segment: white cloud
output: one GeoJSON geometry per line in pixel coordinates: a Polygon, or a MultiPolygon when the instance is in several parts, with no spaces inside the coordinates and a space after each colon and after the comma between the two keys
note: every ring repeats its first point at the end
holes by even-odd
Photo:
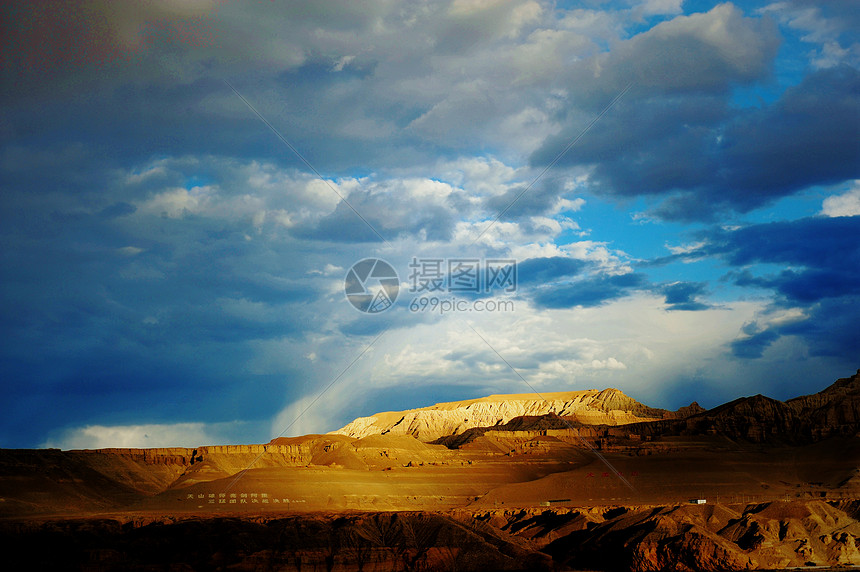
{"type": "Polygon", "coordinates": [[[132,246],[127,246],[116,249],[117,251],[124,256],[131,257],[135,256],[140,253],[144,252],[144,249],[138,247],[132,246]]]}
{"type": "Polygon", "coordinates": [[[453,160],[439,161],[432,169],[442,179],[467,191],[469,195],[482,196],[501,194],[517,179],[518,170],[493,157],[481,156],[463,156],[453,160]]]}
{"type": "Polygon", "coordinates": [[[66,449],[135,448],[174,447],[197,447],[203,445],[223,444],[223,434],[241,423],[236,422],[216,424],[193,423],[123,425],[110,426],[92,425],[67,429],[57,438],[48,440],[42,447],[66,449]]]}
{"type": "Polygon", "coordinates": [[[698,242],[689,243],[676,246],[671,245],[667,243],[664,245],[671,253],[676,255],[681,254],[686,254],[697,250],[706,245],[706,242],[702,241],[696,241],[698,242]]]}
{"type": "Polygon", "coordinates": [[[338,72],[342,71],[347,66],[355,59],[356,55],[348,55],[342,57],[338,59],[334,66],[332,67],[332,71],[338,72]]]}
{"type": "Polygon", "coordinates": [[[843,45],[840,40],[840,36],[845,29],[846,24],[837,17],[824,17],[820,7],[788,1],[771,3],[758,11],[761,13],[771,15],[790,28],[802,32],[801,40],[817,46],[810,55],[811,64],[817,68],[828,68],[842,64],[857,65],[860,61],[860,42],[855,41],[848,45],[843,45]]]}
{"type": "Polygon", "coordinates": [[[750,321],[746,322],[743,327],[744,333],[737,338],[741,340],[769,329],[787,325],[804,321],[810,317],[805,310],[801,308],[788,308],[768,307],[756,311],[750,321]]]}
{"type": "Polygon", "coordinates": [[[860,215],[860,181],[855,181],[852,189],[840,195],[835,195],[827,198],[823,201],[821,214],[831,217],[860,215]]]}
{"type": "Polygon", "coordinates": [[[196,215],[214,219],[246,222],[259,233],[267,226],[289,228],[302,224],[312,224],[333,211],[341,201],[362,185],[366,181],[348,177],[336,180],[321,180],[313,175],[279,167],[271,163],[252,161],[243,162],[232,158],[204,156],[160,159],[141,169],[146,176],[135,175],[136,171],[121,177],[127,184],[134,185],[157,179],[156,175],[165,181],[184,179],[201,171],[214,171],[217,183],[187,188],[162,184],[150,192],[147,198],[134,201],[137,208],[136,215],[160,216],[175,219],[196,215]]]}
{"type": "Polygon", "coordinates": [[[678,14],[682,13],[682,8],[683,0],[647,0],[643,3],[636,6],[636,10],[641,10],[642,15],[655,15],[678,14]]]}
{"type": "MultiPolygon", "coordinates": [[[[731,366],[725,358],[725,346],[735,338],[742,327],[762,311],[761,303],[739,302],[716,309],[697,312],[666,312],[663,297],[640,293],[601,307],[563,310],[538,310],[525,300],[515,298],[514,312],[491,312],[426,316],[409,313],[401,307],[392,328],[317,403],[310,404],[338,372],[333,368],[331,378],[280,412],[273,425],[273,435],[293,423],[287,434],[333,430],[350,419],[343,419],[342,411],[364,402],[366,414],[378,412],[369,399],[390,388],[408,388],[440,383],[477,387],[475,397],[497,393],[521,393],[531,391],[505,363],[504,358],[538,391],[556,391],[616,387],[646,402],[671,402],[671,389],[680,379],[701,375],[703,363],[713,368],[701,383],[713,384],[708,390],[732,399],[740,390],[737,385],[723,385],[722,370],[731,366]]],[[[336,336],[313,343],[322,364],[328,354],[344,366],[363,350],[370,338],[346,341],[336,336]]],[[[403,403],[404,408],[418,406],[414,403],[403,403]]],[[[687,403],[671,403],[676,407],[687,403]]]]}
{"type": "Polygon", "coordinates": [[[761,19],[745,17],[740,9],[728,2],[716,6],[708,12],[677,16],[627,40],[620,41],[610,52],[604,52],[586,60],[572,69],[571,91],[583,97],[599,96],[603,101],[607,89],[617,93],[631,81],[636,83],[637,89],[662,94],[692,90],[724,90],[731,82],[746,82],[758,79],[766,72],[778,48],[780,40],[776,27],[761,19]]]}
{"type": "Polygon", "coordinates": [[[190,214],[195,214],[203,210],[212,199],[212,195],[217,191],[213,187],[207,186],[203,187],[194,187],[190,189],[178,188],[166,190],[139,204],[138,209],[141,213],[158,215],[170,218],[182,218],[190,214]]]}

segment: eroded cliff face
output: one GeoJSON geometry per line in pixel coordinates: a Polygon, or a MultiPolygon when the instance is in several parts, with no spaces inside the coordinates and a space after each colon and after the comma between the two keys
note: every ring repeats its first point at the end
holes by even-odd
{"type": "Polygon", "coordinates": [[[423,512],[315,513],[270,516],[248,515],[243,518],[138,516],[59,521],[50,519],[27,522],[0,520],[0,546],[8,569],[95,569],[109,571],[168,568],[204,570],[437,570],[518,570],[522,571],[583,570],[646,572],[665,570],[706,572],[817,567],[860,566],[858,502],[792,501],[745,505],[698,505],[621,506],[559,509],[423,512]]]}
{"type": "Polygon", "coordinates": [[[112,449],[73,451],[65,453],[71,457],[75,457],[92,469],[113,480],[124,484],[145,495],[157,494],[170,486],[185,486],[198,482],[228,476],[249,467],[302,466],[309,464],[320,447],[312,438],[302,442],[241,445],[205,446],[194,448],[112,449]]]}
{"type": "Polygon", "coordinates": [[[860,524],[857,520],[858,500],[829,503],[818,501],[793,501],[743,505],[702,505],[639,507],[600,507],[588,509],[529,511],[492,511],[474,516],[492,526],[529,541],[534,546],[551,555],[556,563],[576,569],[649,571],[670,570],[698,570],[702,571],[776,569],[811,566],[860,566],[860,524]]]}
{"type": "Polygon", "coordinates": [[[472,428],[489,427],[505,424],[516,418],[526,416],[542,416],[552,414],[584,425],[609,425],[613,426],[673,417],[673,413],[665,410],[650,408],[627,396],[617,389],[605,389],[543,394],[544,400],[533,394],[511,395],[496,395],[474,400],[436,404],[429,407],[398,412],[387,412],[357,419],[333,433],[358,438],[380,434],[396,434],[411,435],[422,441],[428,442],[452,435],[458,435],[472,428]]]}

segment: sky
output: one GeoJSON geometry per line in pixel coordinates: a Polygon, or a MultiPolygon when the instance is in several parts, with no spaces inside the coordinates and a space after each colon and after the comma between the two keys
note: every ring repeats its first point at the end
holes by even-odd
{"type": "Polygon", "coordinates": [[[651,406],[675,409],[696,400],[706,408],[758,392],[779,399],[816,392],[860,368],[860,15],[851,2],[794,0],[714,4],[690,0],[607,1],[469,0],[426,2],[392,0],[51,2],[5,3],[0,10],[0,336],[0,447],[146,447],[265,442],[277,436],[333,431],[358,416],[489,395],[615,387],[651,406]],[[360,293],[384,294],[381,305],[362,306],[360,293]]]}

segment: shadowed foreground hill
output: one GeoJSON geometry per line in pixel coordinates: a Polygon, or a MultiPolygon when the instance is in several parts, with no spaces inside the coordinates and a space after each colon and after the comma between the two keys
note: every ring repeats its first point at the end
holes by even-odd
{"type": "Polygon", "coordinates": [[[856,539],[860,537],[859,502],[792,501],[738,505],[606,507],[579,509],[494,510],[481,512],[459,510],[446,513],[312,513],[272,516],[253,514],[238,518],[192,516],[163,518],[120,516],[82,520],[12,522],[0,520],[0,548],[6,566],[14,570],[34,569],[131,570],[335,570],[339,571],[438,570],[482,571],[493,570],[598,570],[639,572],[669,570],[762,570],[820,566],[854,567],[860,565],[856,539]]]}

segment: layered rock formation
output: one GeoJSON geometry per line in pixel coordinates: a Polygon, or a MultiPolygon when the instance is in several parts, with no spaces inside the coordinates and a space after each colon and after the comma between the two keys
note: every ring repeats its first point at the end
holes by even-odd
{"type": "Polygon", "coordinates": [[[835,503],[793,501],[733,506],[721,505],[593,508],[574,510],[516,511],[492,511],[475,516],[500,529],[526,539],[552,556],[557,566],[566,566],[573,569],[649,571],[670,570],[753,570],[816,566],[860,566],[860,523],[857,519],[858,501],[835,503]]]}
{"type": "Polygon", "coordinates": [[[380,434],[396,434],[411,435],[422,441],[428,442],[452,435],[458,435],[470,429],[505,424],[519,417],[530,416],[556,415],[581,424],[614,426],[652,420],[677,417],[673,412],[648,407],[617,390],[611,389],[535,394],[495,395],[479,399],[437,404],[429,407],[397,412],[387,412],[357,419],[333,433],[358,438],[380,434]]]}
{"type": "Polygon", "coordinates": [[[8,569],[74,569],[111,571],[164,569],[179,570],[456,570],[467,571],[502,570],[519,571],[590,570],[642,572],[770,570],[792,568],[835,567],[852,569],[860,564],[858,502],[830,503],[812,501],[733,505],[627,507],[623,506],[572,509],[453,511],[447,513],[391,512],[334,515],[330,513],[226,518],[134,516],[71,521],[0,522],[0,549],[8,569]]]}

